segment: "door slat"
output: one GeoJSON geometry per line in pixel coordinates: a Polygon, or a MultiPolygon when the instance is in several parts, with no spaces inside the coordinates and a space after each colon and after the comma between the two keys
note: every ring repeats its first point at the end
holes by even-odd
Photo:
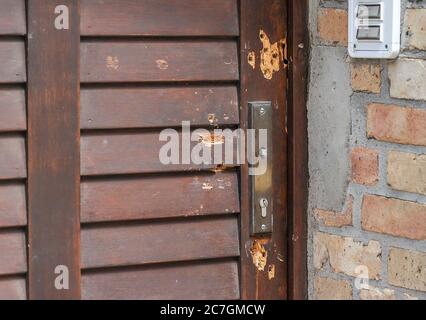
{"type": "Polygon", "coordinates": [[[151,219],[237,213],[239,212],[238,177],[236,172],[231,171],[216,174],[161,176],[134,178],[106,179],[83,181],[81,187],[81,222],[120,221],[151,219]]]}
{"type": "Polygon", "coordinates": [[[237,36],[239,32],[237,0],[213,0],[206,1],[192,0],[88,0],[81,0],[81,33],[85,36],[116,36],[120,35],[127,36],[132,35],[155,36],[237,36]]]}
{"type": "Polygon", "coordinates": [[[233,41],[95,41],[95,42],[81,42],[81,83],[139,82],[188,81],[235,81],[239,79],[238,69],[237,43],[233,41]]]}
{"type": "Polygon", "coordinates": [[[81,93],[81,129],[148,128],[181,126],[182,121],[191,121],[191,125],[198,126],[205,126],[212,125],[211,121],[220,125],[235,125],[239,123],[238,99],[236,86],[187,86],[183,87],[154,87],[132,88],[99,88],[83,89],[81,93]]]}
{"type": "Polygon", "coordinates": [[[122,270],[98,273],[83,273],[82,282],[82,299],[133,299],[166,300],[175,299],[184,300],[188,299],[217,300],[224,300],[239,299],[238,263],[233,261],[227,261],[225,262],[220,262],[197,264],[187,264],[183,265],[148,268],[137,270],[122,270]]]}
{"type": "Polygon", "coordinates": [[[0,228],[7,227],[25,226],[27,224],[26,203],[26,192],[24,183],[8,183],[6,184],[0,184],[0,228]]]}
{"type": "Polygon", "coordinates": [[[143,225],[96,227],[83,229],[81,237],[82,253],[82,268],[88,268],[140,265],[145,264],[207,259],[239,256],[238,231],[238,223],[236,217],[216,219],[172,222],[149,223],[143,225]]]}
{"type": "Polygon", "coordinates": [[[25,44],[23,40],[0,40],[0,61],[2,62],[0,65],[0,84],[9,83],[22,83],[26,81],[26,69],[25,62],[26,64],[25,53],[25,44]]]}
{"type": "Polygon", "coordinates": [[[0,90],[0,132],[11,131],[26,131],[26,122],[25,91],[24,89],[15,89],[5,88],[0,90]]]}
{"type": "Polygon", "coordinates": [[[26,149],[25,138],[21,136],[17,135],[0,135],[0,179],[9,179],[26,178],[26,149]]]}
{"type": "Polygon", "coordinates": [[[8,275],[21,274],[27,272],[26,248],[26,244],[25,233],[22,231],[0,231],[0,251],[1,255],[0,264],[0,275],[8,275]]]}

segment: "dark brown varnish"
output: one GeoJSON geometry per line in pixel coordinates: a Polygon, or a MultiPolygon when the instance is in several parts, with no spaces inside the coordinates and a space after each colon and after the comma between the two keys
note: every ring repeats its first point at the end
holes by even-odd
{"type": "Polygon", "coordinates": [[[152,300],[161,299],[170,299],[183,300],[190,299],[213,300],[232,300],[239,299],[238,264],[236,261],[213,261],[202,263],[189,263],[173,265],[166,265],[156,266],[138,269],[105,271],[93,273],[83,273],[82,282],[82,299],[148,299],[152,300]]]}
{"type": "Polygon", "coordinates": [[[176,0],[81,0],[81,33],[85,36],[133,36],[137,35],[150,36],[238,36],[238,0],[217,0],[211,1],[189,0],[182,1],[176,0]]]}
{"type": "Polygon", "coordinates": [[[32,36],[28,40],[28,116],[28,199],[29,233],[29,299],[78,299],[81,293],[80,286],[80,234],[79,209],[80,205],[79,126],[79,1],[71,0],[28,1],[28,29],[32,36]],[[56,30],[54,26],[55,8],[59,4],[69,6],[69,30],[56,30]],[[66,266],[69,271],[69,290],[58,290],[54,287],[56,277],[55,268],[60,265],[66,266]]]}

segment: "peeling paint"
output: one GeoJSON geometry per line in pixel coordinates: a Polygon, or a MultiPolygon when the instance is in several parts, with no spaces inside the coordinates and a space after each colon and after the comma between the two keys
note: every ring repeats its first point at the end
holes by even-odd
{"type": "Polygon", "coordinates": [[[208,120],[211,125],[213,125],[216,121],[217,123],[217,120],[215,114],[208,114],[208,120]]]}
{"type": "Polygon", "coordinates": [[[211,190],[213,189],[213,185],[212,185],[209,183],[203,183],[202,189],[205,190],[211,190]]]}
{"type": "Polygon", "coordinates": [[[233,170],[234,168],[234,166],[230,165],[220,164],[215,167],[216,168],[210,169],[211,172],[218,173],[223,172],[227,170],[233,170]]]}
{"type": "Polygon", "coordinates": [[[199,142],[200,142],[210,147],[214,145],[224,144],[225,140],[225,138],[222,134],[218,134],[211,133],[207,134],[204,134],[199,136],[199,142]]]}
{"type": "Polygon", "coordinates": [[[275,278],[275,265],[273,264],[271,265],[269,265],[268,270],[268,279],[271,280],[275,278]]]}
{"type": "Polygon", "coordinates": [[[254,240],[252,245],[250,249],[250,253],[251,253],[253,263],[256,268],[260,271],[264,271],[267,263],[267,258],[268,254],[263,245],[258,240],[254,240]]]}
{"type": "Polygon", "coordinates": [[[263,47],[260,52],[260,68],[262,72],[265,79],[271,80],[274,73],[279,72],[281,68],[281,63],[283,63],[284,69],[288,63],[287,58],[287,54],[286,39],[282,39],[275,43],[271,44],[270,40],[266,33],[262,30],[260,30],[259,35],[260,40],[262,43],[263,47]]]}
{"type": "Polygon", "coordinates": [[[256,66],[256,55],[254,51],[252,51],[248,53],[248,63],[254,70],[256,66]]]}
{"type": "Polygon", "coordinates": [[[156,60],[157,66],[159,69],[164,70],[168,69],[169,66],[167,61],[166,60],[158,59],[160,60],[156,60]]]}
{"type": "Polygon", "coordinates": [[[284,256],[280,254],[277,255],[277,260],[281,262],[282,262],[286,261],[284,260],[284,256]]]}
{"type": "Polygon", "coordinates": [[[114,56],[107,56],[106,61],[106,66],[108,69],[112,69],[117,70],[119,67],[119,61],[118,57],[114,56]]]}

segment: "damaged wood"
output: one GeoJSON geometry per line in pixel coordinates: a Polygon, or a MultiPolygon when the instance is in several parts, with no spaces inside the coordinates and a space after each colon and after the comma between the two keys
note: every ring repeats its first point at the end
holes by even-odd
{"type": "Polygon", "coordinates": [[[287,211],[287,135],[286,130],[287,98],[286,45],[288,1],[280,0],[241,0],[241,37],[240,41],[241,55],[241,105],[240,124],[242,129],[247,129],[248,107],[249,102],[256,101],[271,101],[273,108],[272,126],[273,130],[271,137],[274,144],[274,151],[272,155],[272,197],[274,201],[274,232],[266,238],[259,238],[250,236],[250,188],[248,166],[244,164],[241,168],[241,247],[247,254],[241,256],[241,299],[287,299],[287,264],[279,261],[278,256],[287,258],[287,211]],[[248,57],[254,55],[249,52],[255,52],[255,69],[248,57]],[[274,282],[268,279],[273,276],[274,282]]]}
{"type": "Polygon", "coordinates": [[[287,59],[286,38],[282,39],[272,44],[271,45],[270,39],[263,29],[259,31],[259,37],[263,47],[260,52],[260,68],[262,72],[265,79],[271,80],[274,73],[279,72],[281,68],[281,63],[283,64],[282,68],[285,68],[287,64],[287,59]]]}
{"type": "Polygon", "coordinates": [[[250,247],[250,251],[252,259],[254,265],[258,271],[264,271],[267,263],[268,257],[268,253],[264,246],[263,245],[260,240],[254,240],[251,249],[250,247]]]}

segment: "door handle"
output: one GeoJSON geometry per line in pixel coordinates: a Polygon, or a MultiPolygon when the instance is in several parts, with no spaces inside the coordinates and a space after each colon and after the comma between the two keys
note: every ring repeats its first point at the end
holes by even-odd
{"type": "Polygon", "coordinates": [[[250,186],[251,195],[250,198],[250,205],[251,217],[250,228],[252,236],[269,234],[273,232],[273,208],[272,185],[273,169],[272,164],[272,130],[273,110],[271,102],[258,101],[260,102],[249,102],[249,126],[248,143],[250,186]]]}

